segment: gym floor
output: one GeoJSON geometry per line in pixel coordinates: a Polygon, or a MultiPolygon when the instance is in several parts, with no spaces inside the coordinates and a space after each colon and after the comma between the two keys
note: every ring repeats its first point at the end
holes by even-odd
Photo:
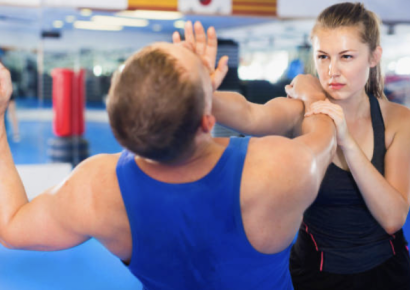
{"type": "MultiPolygon", "coordinates": [[[[72,249],[56,252],[11,251],[0,245],[0,289],[9,290],[51,290],[94,289],[105,290],[118,289],[125,290],[129,289],[142,290],[142,285],[128,270],[121,262],[94,239],[72,249]]],[[[21,140],[17,143],[10,141],[10,147],[28,193],[31,198],[49,186],[58,183],[70,170],[70,166],[51,164],[47,154],[47,141],[54,137],[52,130],[52,112],[50,107],[27,107],[24,102],[18,102],[18,114],[21,140]]],[[[120,152],[121,148],[114,139],[108,124],[108,120],[104,107],[87,109],[86,118],[86,130],[84,137],[89,143],[90,155],[120,152]]],[[[410,223],[407,223],[404,228],[406,239],[410,240],[410,223]]]]}

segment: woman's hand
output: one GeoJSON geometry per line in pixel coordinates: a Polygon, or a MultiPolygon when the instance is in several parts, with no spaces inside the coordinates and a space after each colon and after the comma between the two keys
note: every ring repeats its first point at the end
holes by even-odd
{"type": "Polygon", "coordinates": [[[336,126],[337,136],[337,143],[342,149],[351,146],[354,142],[354,141],[348,130],[347,125],[342,107],[338,105],[332,103],[327,99],[323,101],[318,101],[311,104],[309,109],[305,116],[306,117],[316,114],[323,114],[327,115],[332,118],[336,126]]]}
{"type": "Polygon", "coordinates": [[[178,32],[174,32],[173,37],[173,43],[182,45],[197,54],[201,59],[204,65],[208,70],[211,78],[213,90],[214,91],[220,86],[228,70],[228,56],[224,56],[220,59],[217,67],[215,68],[217,52],[217,36],[214,28],[212,27],[208,28],[207,35],[201,23],[197,21],[193,28],[192,22],[187,21],[184,28],[185,34],[185,41],[181,41],[181,38],[178,32]],[[193,34],[195,29],[195,35],[193,34]]]}

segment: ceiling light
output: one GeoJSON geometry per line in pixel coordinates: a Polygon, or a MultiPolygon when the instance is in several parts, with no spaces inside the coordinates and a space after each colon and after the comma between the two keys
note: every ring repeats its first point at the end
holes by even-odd
{"type": "Polygon", "coordinates": [[[174,22],[174,27],[180,29],[184,29],[185,25],[186,22],[183,20],[178,20],[174,22]]]}
{"type": "Polygon", "coordinates": [[[76,17],[72,15],[67,15],[65,19],[67,23],[71,23],[75,21],[76,17]]]}
{"type": "Polygon", "coordinates": [[[119,31],[123,29],[123,27],[118,25],[108,25],[95,22],[85,21],[77,21],[72,25],[77,29],[95,30],[114,31],[119,31]]]}
{"type": "Polygon", "coordinates": [[[146,19],[157,20],[174,20],[179,19],[183,17],[183,14],[179,12],[160,11],[142,10],[137,10],[133,11],[127,10],[115,14],[118,16],[129,17],[146,19]]]}
{"type": "Polygon", "coordinates": [[[124,26],[135,27],[144,27],[148,26],[149,23],[150,22],[144,19],[134,19],[118,17],[108,16],[93,16],[91,19],[93,22],[98,23],[110,25],[124,26]]]}
{"type": "Polygon", "coordinates": [[[410,57],[403,57],[398,60],[396,65],[395,72],[398,75],[409,75],[410,73],[410,57]]]}
{"type": "Polygon", "coordinates": [[[92,15],[92,10],[90,9],[81,9],[80,14],[83,16],[87,17],[92,15]]]}
{"type": "Polygon", "coordinates": [[[99,65],[95,66],[94,65],[93,71],[94,75],[98,77],[101,76],[102,72],[102,67],[99,65]]]}
{"type": "Polygon", "coordinates": [[[64,26],[64,22],[59,20],[57,20],[53,22],[53,27],[56,28],[62,28],[64,26]]]}

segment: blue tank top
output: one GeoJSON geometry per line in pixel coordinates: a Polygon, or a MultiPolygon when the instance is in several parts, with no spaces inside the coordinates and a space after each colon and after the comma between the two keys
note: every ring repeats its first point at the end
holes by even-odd
{"type": "Polygon", "coordinates": [[[276,254],[263,254],[255,250],[247,239],[242,221],[240,201],[240,188],[243,166],[247,151],[249,138],[239,138],[233,137],[216,165],[206,176],[195,182],[179,184],[169,184],[158,181],[145,174],[137,165],[133,154],[124,150],[117,165],[117,176],[131,227],[133,251],[129,269],[142,283],[147,290],[222,289],[226,290],[251,289],[293,289],[288,266],[290,247],[276,254]]]}
{"type": "MultiPolygon", "coordinates": [[[[367,207],[358,187],[351,173],[340,168],[332,163],[327,170],[316,200],[307,210],[304,215],[304,221],[300,229],[299,236],[308,234],[313,241],[317,251],[321,252],[322,257],[320,269],[327,272],[342,274],[351,274],[366,271],[378,265],[392,257],[395,252],[392,240],[398,236],[403,239],[401,231],[399,235],[389,235],[375,219],[367,207]]],[[[385,126],[378,101],[374,96],[370,96],[370,104],[372,124],[374,135],[374,150],[371,162],[380,173],[384,176],[384,160],[386,152],[385,141],[385,126]]],[[[296,243],[306,243],[308,239],[301,237],[296,243]]]]}

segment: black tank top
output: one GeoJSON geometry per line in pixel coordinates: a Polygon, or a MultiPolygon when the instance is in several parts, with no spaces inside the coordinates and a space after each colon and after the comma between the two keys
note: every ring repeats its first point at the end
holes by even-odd
{"type": "MultiPolygon", "coordinates": [[[[346,274],[359,273],[370,269],[382,263],[395,254],[393,239],[403,239],[402,229],[395,235],[389,235],[379,224],[372,215],[367,207],[358,187],[351,173],[340,168],[332,163],[327,170],[316,200],[307,210],[304,215],[304,220],[299,232],[306,238],[299,237],[297,243],[308,243],[307,237],[312,240],[315,248],[321,255],[320,270],[333,273],[346,274]]],[[[374,96],[370,96],[370,104],[372,125],[374,134],[374,150],[371,162],[380,173],[384,176],[384,158],[386,153],[385,140],[385,126],[378,101],[374,96]]]]}

